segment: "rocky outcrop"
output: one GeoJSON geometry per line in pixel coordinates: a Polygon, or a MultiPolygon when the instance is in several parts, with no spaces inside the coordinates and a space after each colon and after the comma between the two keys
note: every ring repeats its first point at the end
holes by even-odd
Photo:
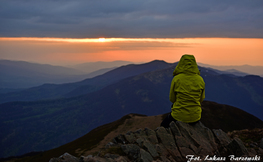
{"type": "Polygon", "coordinates": [[[216,161],[249,160],[258,161],[262,160],[260,155],[262,155],[261,148],[257,151],[252,152],[247,149],[239,138],[230,139],[225,132],[219,129],[217,130],[211,130],[205,126],[200,122],[192,125],[177,121],[170,124],[170,128],[158,127],[155,131],[147,128],[133,132],[128,132],[125,134],[121,134],[116,137],[109,143],[105,147],[98,155],[77,158],[66,153],[58,158],[52,158],[49,162],[91,162],[95,161],[102,162],[135,161],[142,162],[161,161],[170,162],[201,161],[216,161]]]}

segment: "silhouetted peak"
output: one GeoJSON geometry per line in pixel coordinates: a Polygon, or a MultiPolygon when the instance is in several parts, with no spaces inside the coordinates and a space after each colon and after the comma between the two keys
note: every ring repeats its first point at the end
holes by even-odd
{"type": "Polygon", "coordinates": [[[151,61],[145,64],[159,65],[169,65],[169,63],[168,63],[163,60],[155,60],[151,61]]]}
{"type": "Polygon", "coordinates": [[[163,60],[154,60],[148,63],[168,63],[163,60]]]}

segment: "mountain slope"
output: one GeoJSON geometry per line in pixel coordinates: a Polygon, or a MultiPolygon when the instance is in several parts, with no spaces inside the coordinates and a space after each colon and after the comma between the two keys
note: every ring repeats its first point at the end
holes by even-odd
{"type": "Polygon", "coordinates": [[[84,73],[75,69],[63,67],[61,66],[55,66],[44,64],[31,63],[23,61],[0,60],[0,73],[1,77],[0,84],[0,88],[27,88],[40,85],[46,83],[61,83],[77,81],[87,78],[87,73],[84,73]]]}
{"type": "Polygon", "coordinates": [[[110,69],[126,65],[130,64],[134,64],[132,62],[124,61],[118,61],[106,62],[101,61],[97,62],[91,62],[79,64],[72,66],[70,66],[70,67],[86,73],[91,73],[98,70],[103,69],[107,69],[111,68],[110,69]]]}
{"type": "MultiPolygon", "coordinates": [[[[67,152],[77,157],[91,155],[97,155],[95,154],[115,137],[120,134],[124,134],[130,131],[135,131],[139,129],[149,128],[153,130],[159,126],[165,115],[149,116],[140,115],[136,114],[129,114],[115,121],[98,127],[94,129],[85,135],[69,143],[48,151],[41,152],[34,156],[25,157],[20,159],[20,161],[35,161],[42,162],[47,161],[53,157],[58,157],[64,153],[67,152]]],[[[202,109],[203,109],[201,122],[209,128],[212,129],[221,129],[224,131],[232,131],[236,129],[252,129],[256,127],[263,127],[263,121],[259,120],[253,116],[237,108],[226,105],[219,104],[214,102],[204,101],[202,105],[202,109]],[[219,115],[224,113],[224,115],[219,115]]]]}
{"type": "MultiPolygon", "coordinates": [[[[42,150],[58,146],[66,143],[81,136],[100,125],[111,122],[129,113],[136,113],[148,115],[156,115],[169,112],[171,103],[168,98],[172,72],[174,67],[150,72],[127,78],[106,87],[98,91],[85,95],[72,98],[46,101],[26,102],[11,102],[0,105],[0,116],[1,128],[0,137],[4,140],[1,147],[6,149],[4,154],[14,155],[21,154],[26,152],[42,150]],[[17,150],[13,150],[14,146],[17,150]]],[[[253,101],[253,97],[250,93],[256,96],[260,96],[262,91],[262,78],[254,76],[240,77],[234,77],[231,75],[220,75],[213,71],[200,67],[202,75],[206,83],[206,99],[215,101],[220,100],[220,103],[232,102],[233,100],[235,104],[240,104],[242,109],[257,116],[262,118],[262,107],[253,101]]],[[[226,112],[221,112],[222,114],[216,113],[222,117],[226,112]]]]}
{"type": "Polygon", "coordinates": [[[125,78],[137,75],[143,73],[160,69],[164,69],[170,67],[172,64],[167,63],[163,61],[156,60],[151,62],[137,65],[133,64],[120,67],[110,71],[104,74],[90,79],[86,79],[82,81],[78,82],[61,84],[45,84],[41,86],[31,88],[17,92],[8,93],[4,94],[0,94],[0,103],[8,102],[13,101],[27,101],[42,100],[67,97],[72,97],[80,95],[89,93],[97,90],[110,84],[125,78]]]}
{"type": "Polygon", "coordinates": [[[254,66],[248,65],[232,66],[217,66],[205,64],[199,63],[197,64],[203,67],[208,67],[222,71],[226,71],[227,72],[232,71],[236,72],[237,71],[240,75],[244,76],[245,75],[239,72],[241,72],[252,75],[258,75],[262,77],[263,77],[263,66],[254,66]]]}
{"type": "Polygon", "coordinates": [[[213,77],[203,76],[206,83],[206,99],[208,100],[226,104],[241,108],[242,109],[260,118],[261,119],[263,119],[263,115],[262,111],[263,105],[262,100],[263,102],[263,97],[262,93],[263,89],[263,78],[258,76],[232,77],[234,76],[224,75],[218,75],[213,77]]]}

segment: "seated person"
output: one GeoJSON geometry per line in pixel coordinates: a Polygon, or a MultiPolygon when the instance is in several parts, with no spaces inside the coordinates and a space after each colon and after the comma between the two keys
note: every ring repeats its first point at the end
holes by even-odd
{"type": "Polygon", "coordinates": [[[170,92],[169,98],[172,103],[171,113],[167,115],[167,117],[162,121],[161,126],[168,128],[170,123],[173,121],[181,121],[187,123],[194,123],[198,122],[201,118],[201,114],[202,110],[201,107],[201,103],[205,97],[205,84],[203,79],[200,74],[194,55],[183,55],[180,60],[173,73],[174,78],[171,83],[170,92]]]}

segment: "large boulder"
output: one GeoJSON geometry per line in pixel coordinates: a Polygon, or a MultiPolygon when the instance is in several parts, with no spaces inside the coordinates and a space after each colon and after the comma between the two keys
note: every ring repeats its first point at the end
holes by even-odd
{"type": "MultiPolygon", "coordinates": [[[[126,161],[150,162],[153,161],[179,162],[192,161],[216,161],[229,161],[231,157],[237,158],[241,157],[250,158],[261,158],[256,155],[252,157],[248,150],[239,138],[230,139],[225,132],[219,129],[215,130],[211,130],[205,126],[200,122],[193,124],[189,124],[177,121],[170,124],[170,128],[158,127],[155,131],[147,128],[133,132],[130,131],[125,134],[121,134],[117,136],[96,156],[83,157],[79,158],[79,161],[84,162],[99,161],[97,162],[126,161]]],[[[60,160],[63,156],[59,157],[52,160],[60,160]]],[[[75,161],[74,157],[71,161],[75,161]]],[[[62,160],[61,162],[67,162],[62,160]]]]}

